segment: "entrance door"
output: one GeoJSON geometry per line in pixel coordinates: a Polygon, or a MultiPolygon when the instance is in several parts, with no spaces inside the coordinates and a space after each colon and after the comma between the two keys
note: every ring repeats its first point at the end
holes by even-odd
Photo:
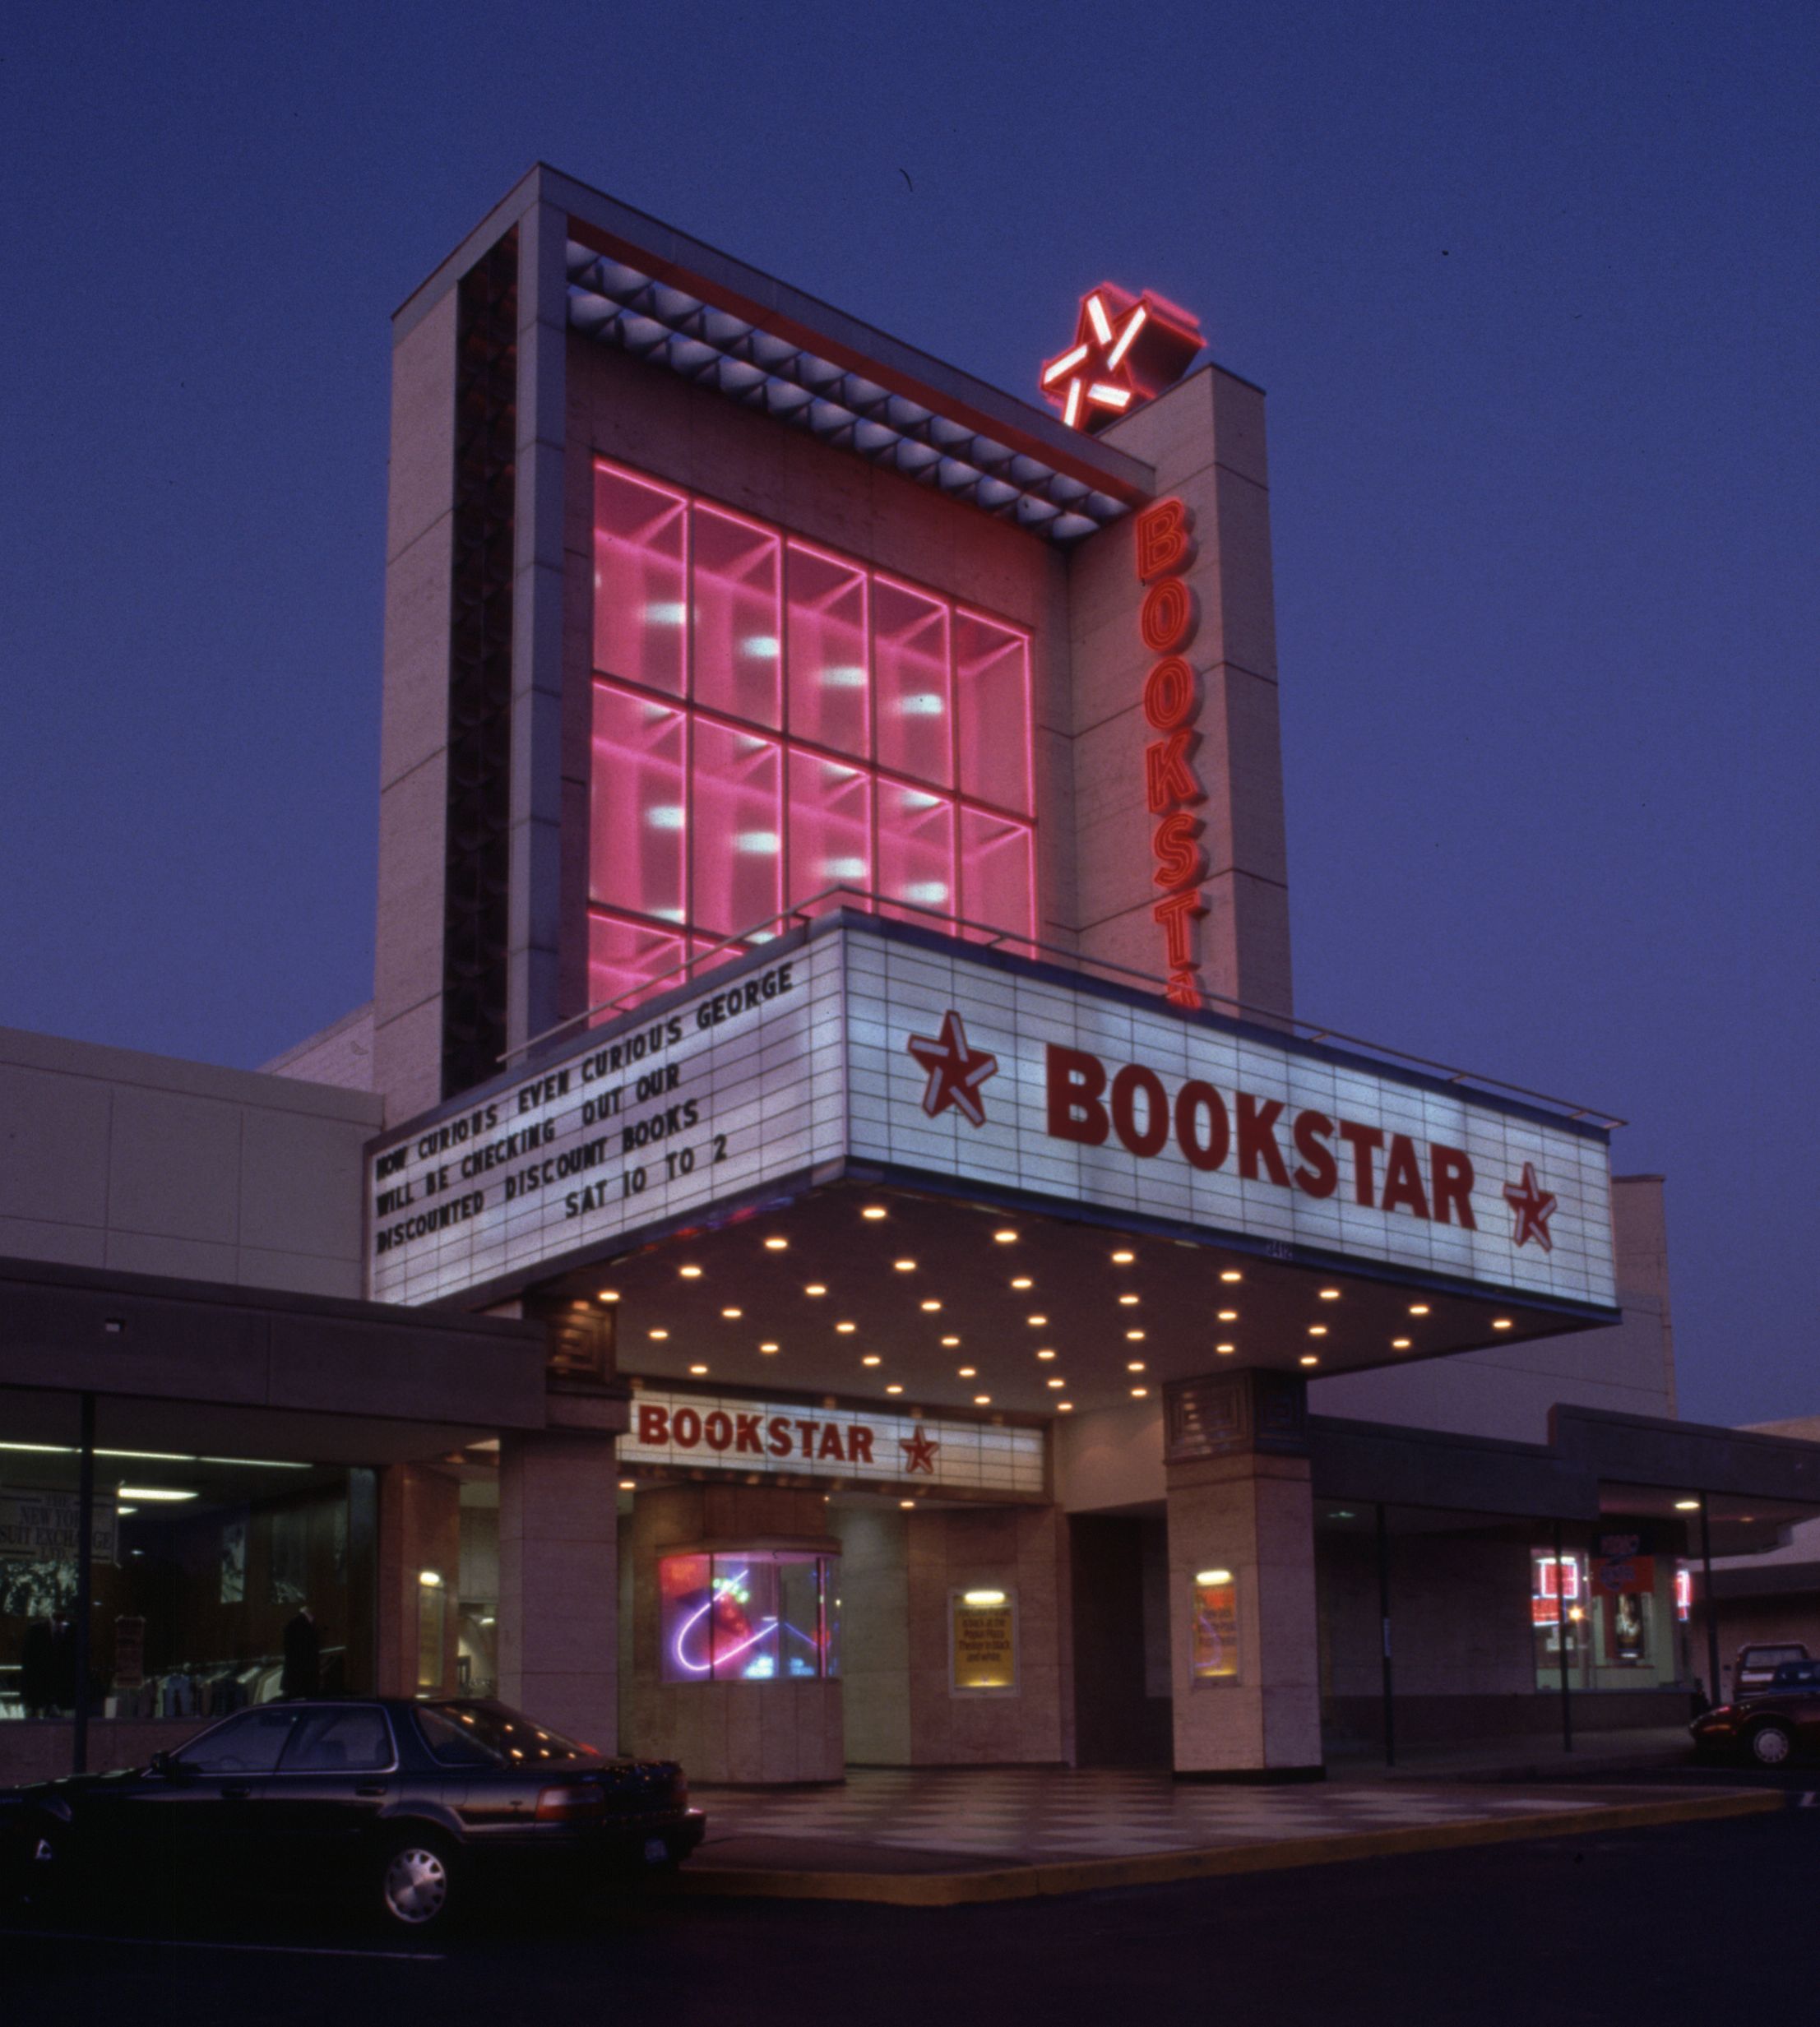
{"type": "Polygon", "coordinates": [[[1077,1756],[1080,1766],[1166,1767],[1173,1762],[1173,1740],[1165,1523],[1161,1518],[1088,1515],[1070,1516],[1077,1756]]]}

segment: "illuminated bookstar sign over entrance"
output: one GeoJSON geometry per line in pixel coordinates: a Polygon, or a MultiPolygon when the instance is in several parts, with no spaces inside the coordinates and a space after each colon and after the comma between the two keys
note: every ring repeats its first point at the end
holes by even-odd
{"type": "Polygon", "coordinates": [[[1136,296],[1111,283],[1103,283],[1082,297],[1074,342],[1068,349],[1044,363],[1039,381],[1044,397],[1058,409],[1065,424],[1094,434],[1180,380],[1205,342],[1197,318],[1151,291],[1136,296]]]}
{"type": "Polygon", "coordinates": [[[713,978],[587,1033],[569,1048],[376,1142],[369,1155],[368,1287],[375,1299],[421,1303],[484,1289],[504,1294],[724,1206],[812,1187],[846,1170],[1090,1210],[1317,1261],[1358,1263],[1605,1312],[1614,1301],[1608,1143],[1603,1130],[1436,1079],[888,922],[851,913],[822,919],[713,978]]]}

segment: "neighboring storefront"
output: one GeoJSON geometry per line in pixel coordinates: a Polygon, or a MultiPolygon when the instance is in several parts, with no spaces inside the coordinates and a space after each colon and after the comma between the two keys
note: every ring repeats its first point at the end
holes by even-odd
{"type": "MultiPolygon", "coordinates": [[[[832,1780],[847,1764],[1160,1763],[1195,1775],[1300,1779],[1350,1749],[1503,1729],[1622,1719],[1685,1700],[1697,1668],[1679,1613],[1688,1498],[1775,1496],[1738,1525],[1763,1539],[1809,1508],[1800,1445],[1734,1458],[1645,1440],[1674,1407],[1658,1183],[1609,1176],[1609,1118],[1299,1021],[1291,987],[1262,395],[1201,354],[1195,319],[1159,296],[1100,285],[1023,402],[540,168],[412,296],[396,318],[375,998],[240,1094],[333,1115],[331,1241],[319,1255],[160,1229],[120,1256],[146,1271],[359,1297],[362,1317],[452,1337],[396,1371],[358,1434],[290,1404],[251,1440],[111,1437],[109,1458],[88,1593],[117,1716],[170,1696],[265,1694],[299,1601],[328,1593],[318,1640],[347,1682],[492,1690],[585,1737],[680,1755],[698,1779],[832,1780]],[[457,1401],[462,1331],[507,1333],[536,1401],[457,1401]]],[[[72,1439],[61,1424],[0,1503],[48,1568],[68,1565],[72,1439]]],[[[167,1173],[205,1172],[201,1141],[167,1173]]]]}

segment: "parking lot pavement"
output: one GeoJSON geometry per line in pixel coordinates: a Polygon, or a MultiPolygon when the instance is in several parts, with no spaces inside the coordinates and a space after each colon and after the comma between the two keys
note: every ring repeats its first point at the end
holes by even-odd
{"type": "Polygon", "coordinates": [[[1234,2014],[1287,2027],[1590,2027],[1642,2017],[1670,2026],[1762,2014],[1811,2019],[1820,1965],[1811,1883],[1820,1867],[1820,1806],[1802,1807],[1813,1769],[1790,1808],[1757,1817],[1501,1845],[994,1905],[934,1909],[637,1897],[592,1919],[501,1912],[433,1951],[405,1951],[299,1914],[234,1917],[195,1907],[171,1933],[0,1934],[0,2011],[10,2020],[132,2020],[135,2027],[201,2027],[220,2020],[293,2027],[373,2021],[497,2027],[541,2016],[808,2027],[861,2018],[866,2027],[1021,2027],[1024,2021],[1116,2023],[1137,2006],[1234,2014]]]}

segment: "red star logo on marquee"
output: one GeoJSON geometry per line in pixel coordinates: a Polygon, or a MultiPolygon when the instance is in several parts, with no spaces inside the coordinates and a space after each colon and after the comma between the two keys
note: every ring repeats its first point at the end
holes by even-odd
{"type": "Polygon", "coordinates": [[[958,1108],[975,1128],[984,1124],[986,1113],[978,1094],[979,1086],[998,1071],[997,1057],[969,1048],[961,1018],[952,1010],[946,1013],[938,1037],[913,1035],[907,1043],[908,1051],[929,1075],[922,1100],[923,1110],[933,1118],[952,1106],[958,1108]]]}
{"type": "Polygon", "coordinates": [[[1514,1214],[1513,1244],[1519,1248],[1534,1238],[1546,1252],[1553,1250],[1548,1221],[1558,1205],[1558,1196],[1540,1189],[1532,1163],[1524,1163],[1521,1183],[1506,1183],[1502,1194],[1514,1214]]]}
{"type": "Polygon", "coordinates": [[[940,1445],[928,1437],[923,1430],[918,1428],[910,1438],[900,1439],[901,1446],[906,1453],[906,1473],[923,1473],[933,1475],[933,1461],[940,1445]]]}
{"type": "Polygon", "coordinates": [[[1149,290],[1137,296],[1113,284],[1104,282],[1081,298],[1075,341],[1070,348],[1043,364],[1039,382],[1044,397],[1058,408],[1065,424],[1095,433],[1178,382],[1205,343],[1198,322],[1192,315],[1149,290]]]}

